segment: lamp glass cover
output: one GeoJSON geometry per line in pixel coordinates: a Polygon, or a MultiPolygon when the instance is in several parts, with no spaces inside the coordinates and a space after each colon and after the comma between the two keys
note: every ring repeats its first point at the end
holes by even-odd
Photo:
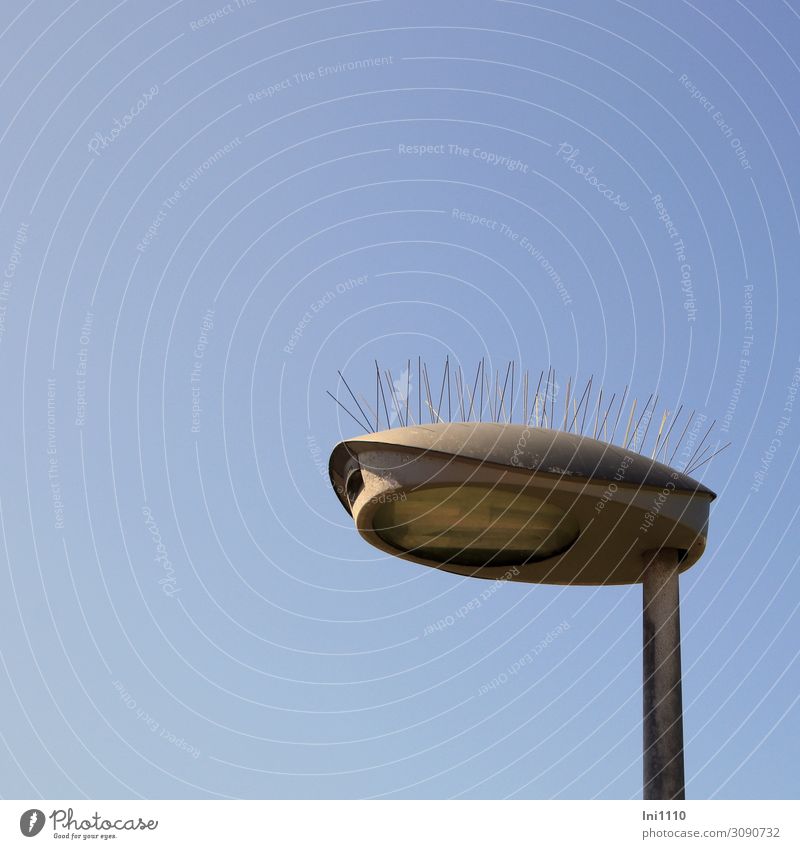
{"type": "Polygon", "coordinates": [[[548,559],[568,549],[578,536],[579,528],[576,520],[559,508],[523,491],[496,486],[468,485],[423,487],[413,491],[389,495],[373,515],[373,529],[382,540],[395,549],[431,561],[471,567],[521,565],[548,559]]]}

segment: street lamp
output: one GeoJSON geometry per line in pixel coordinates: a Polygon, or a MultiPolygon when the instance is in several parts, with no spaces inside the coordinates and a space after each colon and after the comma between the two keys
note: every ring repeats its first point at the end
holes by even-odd
{"type": "MultiPolygon", "coordinates": [[[[604,585],[643,583],[643,639],[644,799],[684,799],[684,780],[678,576],[698,560],[706,547],[709,507],[716,494],[693,478],[654,458],[664,449],[665,413],[651,458],[631,449],[627,431],[622,447],[597,438],[600,402],[592,438],[578,428],[580,408],[573,402],[575,432],[552,427],[555,417],[554,405],[539,404],[538,389],[530,419],[525,398],[524,424],[511,424],[514,404],[501,422],[502,399],[492,407],[492,421],[442,421],[429,401],[431,423],[410,424],[411,410],[395,400],[400,427],[378,430],[379,415],[369,433],[338,443],[332,453],[328,469],[335,492],[363,538],[378,549],[404,559],[465,576],[562,585],[604,585]]],[[[699,444],[686,468],[697,467],[699,444]]],[[[569,420],[569,401],[566,397],[564,427],[569,420]]],[[[421,397],[417,416],[422,419],[421,397]]]]}

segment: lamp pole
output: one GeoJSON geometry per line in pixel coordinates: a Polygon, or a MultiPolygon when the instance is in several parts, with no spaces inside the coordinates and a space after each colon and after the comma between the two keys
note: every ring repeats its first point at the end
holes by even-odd
{"type": "Polygon", "coordinates": [[[643,772],[645,800],[683,800],[685,796],[680,641],[679,574],[680,552],[672,547],[644,552],[645,568],[643,578],[643,772]]]}

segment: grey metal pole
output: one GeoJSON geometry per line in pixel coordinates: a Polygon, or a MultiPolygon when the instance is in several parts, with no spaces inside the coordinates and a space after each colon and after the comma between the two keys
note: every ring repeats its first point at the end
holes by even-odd
{"type": "Polygon", "coordinates": [[[646,567],[643,578],[643,764],[644,784],[643,799],[648,800],[683,800],[685,796],[681,678],[679,597],[679,551],[670,547],[644,553],[646,567]]]}

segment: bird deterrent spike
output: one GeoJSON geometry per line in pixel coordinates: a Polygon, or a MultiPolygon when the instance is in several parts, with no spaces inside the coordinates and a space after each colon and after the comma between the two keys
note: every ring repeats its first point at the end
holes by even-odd
{"type": "Polygon", "coordinates": [[[733,443],[729,442],[727,443],[701,462],[697,463],[697,462],[693,465],[688,473],[694,473],[697,469],[706,464],[712,459],[723,451],[733,443]]]}
{"type": "Polygon", "coordinates": [[[688,467],[693,463],[705,441],[710,433],[716,422],[714,419],[701,440],[698,444],[694,452],[687,462],[684,468],[688,467]]]}
{"type": "Polygon", "coordinates": [[[478,418],[478,421],[483,421],[484,389],[483,364],[483,359],[479,365],[478,375],[476,373],[476,382],[474,385],[473,399],[479,399],[479,403],[475,407],[475,414],[478,418]]]}
{"type": "Polygon", "coordinates": [[[478,379],[480,375],[480,363],[476,369],[476,378],[473,385],[473,388],[470,399],[470,404],[467,419],[471,420],[474,401],[476,396],[478,379]]]}
{"type": "Polygon", "coordinates": [[[548,397],[552,397],[553,391],[551,388],[552,376],[552,368],[549,366],[547,380],[543,393],[543,410],[542,419],[543,423],[547,420],[547,425],[542,426],[553,427],[548,409],[548,397]]]}
{"type": "MultiPolygon", "coordinates": [[[[531,413],[531,418],[535,417],[535,426],[539,427],[539,411],[538,400],[539,392],[544,375],[543,369],[542,369],[535,393],[533,403],[533,407],[531,413]]],[[[527,424],[531,423],[529,418],[527,424]]]]}
{"type": "Polygon", "coordinates": [[[614,401],[617,394],[613,392],[604,416],[600,425],[600,433],[604,432],[609,414],[613,406],[614,401]]]}
{"type": "Polygon", "coordinates": [[[584,413],[582,419],[580,432],[583,436],[585,425],[586,417],[588,409],[593,383],[593,374],[589,379],[587,386],[587,395],[585,404],[584,409],[584,413]]]}
{"type": "Polygon", "coordinates": [[[689,426],[694,418],[696,412],[694,409],[689,416],[682,432],[675,445],[675,447],[668,463],[671,466],[689,426]]]}
{"type": "Polygon", "coordinates": [[[669,411],[665,409],[661,421],[655,440],[652,454],[650,459],[655,459],[657,454],[659,444],[663,430],[664,426],[669,415],[669,411]]]}
{"type": "Polygon", "coordinates": [[[427,397],[426,404],[429,410],[429,414],[431,419],[431,423],[436,423],[435,419],[441,423],[442,421],[437,412],[433,406],[429,380],[426,365],[423,363],[423,373],[426,385],[426,393],[427,397]]]}
{"type": "Polygon", "coordinates": [[[375,361],[377,377],[386,418],[387,424],[387,428],[391,428],[391,422],[390,417],[388,411],[388,407],[383,387],[383,383],[381,377],[380,370],[377,361],[375,361]]]}
{"type": "Polygon", "coordinates": [[[542,389],[541,400],[541,414],[540,418],[542,427],[547,427],[548,408],[547,410],[550,385],[550,378],[551,370],[549,367],[545,382],[545,383],[542,389]]]}
{"type": "Polygon", "coordinates": [[[657,407],[658,401],[658,395],[656,395],[653,404],[653,408],[651,413],[647,421],[644,433],[642,437],[641,446],[643,449],[646,442],[647,435],[654,416],[657,407]]]}
{"type": "Polygon", "coordinates": [[[510,401],[510,407],[509,420],[513,423],[514,405],[514,395],[515,373],[515,365],[512,359],[511,366],[511,378],[510,401]]]}
{"type": "Polygon", "coordinates": [[[410,358],[407,362],[407,366],[406,373],[407,377],[406,398],[406,427],[409,423],[409,416],[410,410],[409,406],[410,402],[410,375],[411,361],[410,358]]]}
{"type": "Polygon", "coordinates": [[[615,422],[610,442],[613,443],[617,428],[624,405],[626,398],[628,390],[628,386],[626,385],[622,396],[620,400],[620,403],[615,422]]]}
{"type": "Polygon", "coordinates": [[[432,424],[434,421],[433,415],[434,415],[430,386],[426,364],[423,364],[423,372],[425,383],[426,393],[427,399],[426,403],[428,407],[431,420],[432,424]]]}
{"type": "MultiPolygon", "coordinates": [[[[635,438],[642,420],[644,416],[653,397],[652,392],[642,410],[631,435],[631,439],[635,441],[635,438]]],[[[627,443],[622,446],[626,449],[628,447],[627,443]]]]}
{"type": "Polygon", "coordinates": [[[422,410],[421,387],[421,356],[418,356],[418,379],[417,383],[418,389],[418,420],[420,425],[422,425],[422,410]]]}
{"type": "Polygon", "coordinates": [[[442,375],[442,382],[441,384],[439,401],[437,405],[437,411],[436,409],[437,418],[441,420],[441,415],[442,405],[444,397],[444,391],[446,384],[447,374],[447,370],[445,369],[442,375]]]}
{"type": "Polygon", "coordinates": [[[697,463],[703,462],[705,457],[707,453],[711,452],[713,453],[714,448],[710,445],[705,446],[693,463],[688,463],[684,469],[684,474],[689,474],[694,465],[697,463]]]}
{"type": "MultiPolygon", "coordinates": [[[[504,401],[510,372],[513,361],[509,361],[506,373],[502,392],[499,399],[499,406],[498,415],[500,410],[505,411],[504,401]]],[[[506,417],[507,421],[511,419],[508,413],[502,412],[506,417]]],[[[499,380],[498,382],[498,388],[499,386],[499,380]]]]}
{"type": "MultiPolygon", "coordinates": [[[[380,388],[379,384],[380,380],[380,374],[376,361],[376,419],[375,432],[379,431],[380,427],[379,428],[380,421],[379,417],[380,409],[380,388]]],[[[388,426],[388,419],[387,424],[388,426]]]]}
{"type": "Polygon", "coordinates": [[[394,409],[398,419],[403,426],[403,419],[396,393],[392,376],[391,371],[387,369],[385,372],[387,383],[388,383],[394,409]]]}
{"type": "Polygon", "coordinates": [[[372,432],[369,428],[365,427],[364,424],[359,421],[333,394],[326,390],[327,394],[354,420],[358,425],[368,433],[372,432]]]}
{"type": "Polygon", "coordinates": [[[622,447],[627,449],[628,439],[628,435],[630,431],[630,426],[632,422],[635,411],[637,401],[634,399],[629,416],[628,421],[626,428],[625,435],[622,442],[622,447]]]}
{"type": "MultiPolygon", "coordinates": [[[[662,446],[665,446],[671,434],[672,430],[680,415],[683,408],[683,404],[680,404],[672,419],[670,426],[664,436],[662,446]]],[[[659,448],[659,442],[657,438],[654,454],[655,459],[657,457],[659,448]]]]}
{"type": "Polygon", "coordinates": [[[708,429],[701,440],[698,443],[693,453],[684,464],[684,469],[688,468],[694,461],[696,457],[701,454],[701,450],[709,433],[714,423],[713,421],[712,424],[708,429]]]}
{"type": "Polygon", "coordinates": [[[606,423],[611,409],[612,409],[616,395],[616,393],[612,393],[612,396],[603,419],[600,429],[604,435],[604,439],[607,434],[607,430],[606,423]]]}
{"type": "MultiPolygon", "coordinates": [[[[452,376],[448,354],[445,359],[438,404],[434,405],[427,365],[418,356],[417,373],[417,408],[415,417],[411,397],[411,358],[406,362],[406,386],[402,387],[402,375],[396,386],[390,369],[383,370],[375,360],[375,407],[364,395],[354,393],[341,371],[336,371],[356,407],[351,410],[331,392],[326,392],[365,433],[378,432],[382,426],[391,429],[394,414],[401,426],[423,424],[424,408],[428,409],[431,423],[447,423],[459,418],[461,422],[482,421],[485,410],[493,423],[508,424],[515,422],[515,407],[522,406],[522,423],[550,429],[555,427],[556,387],[556,371],[551,365],[545,373],[542,369],[534,393],[528,370],[519,370],[519,386],[515,360],[508,361],[503,381],[498,368],[492,375],[486,371],[485,357],[478,363],[471,392],[461,365],[455,366],[452,376]],[[456,404],[453,409],[453,383],[455,384],[456,404]],[[443,404],[446,385],[447,407],[443,404]],[[381,406],[385,417],[385,425],[381,417],[381,406]],[[395,411],[390,416],[389,405],[395,411]],[[384,379],[388,386],[388,399],[384,379]]],[[[674,462],[695,419],[696,411],[692,411],[685,420],[679,438],[673,438],[685,413],[684,404],[679,404],[675,412],[664,408],[657,427],[653,421],[658,410],[659,394],[651,394],[640,410],[637,398],[632,400],[622,441],[616,444],[615,439],[628,396],[628,385],[618,402],[615,392],[607,402],[605,390],[600,387],[596,400],[592,401],[593,376],[591,375],[578,399],[576,381],[568,377],[565,389],[563,418],[558,422],[563,431],[582,436],[588,432],[593,439],[602,439],[669,465],[674,462]],[[654,431],[654,444],[647,450],[650,429],[654,431]],[[617,407],[613,428],[610,421],[616,403],[617,407]]],[[[704,466],[731,444],[718,448],[707,443],[716,423],[714,419],[687,460],[680,462],[686,475],[704,466]]]]}
{"type": "Polygon", "coordinates": [[[480,366],[481,371],[480,392],[480,398],[479,419],[482,423],[483,417],[483,397],[484,381],[483,377],[484,363],[484,359],[482,356],[480,366]]]}
{"type": "Polygon", "coordinates": [[[369,421],[362,408],[349,386],[347,382],[342,375],[341,371],[338,371],[339,376],[353,399],[367,424],[367,431],[371,433],[371,428],[369,424],[369,421]]]}
{"type": "Polygon", "coordinates": [[[451,381],[450,377],[449,356],[446,356],[446,362],[445,371],[447,378],[447,386],[448,408],[448,420],[452,421],[451,393],[451,381]]]}
{"type": "MultiPolygon", "coordinates": [[[[650,402],[653,397],[652,392],[642,410],[631,433],[631,440],[635,448],[636,437],[641,423],[649,407],[650,402]]],[[[627,445],[622,446],[627,448],[627,445]]]]}
{"type": "Polygon", "coordinates": [[[597,439],[599,420],[600,413],[602,401],[603,391],[601,386],[598,398],[596,411],[595,418],[595,423],[593,431],[593,438],[597,439]]]}
{"type": "Polygon", "coordinates": [[[585,395],[588,390],[589,386],[588,381],[581,396],[574,413],[573,417],[567,430],[568,432],[572,430],[574,424],[575,426],[575,432],[577,433],[578,427],[577,429],[576,422],[578,413],[581,408],[585,395]]]}
{"type": "Polygon", "coordinates": [[[372,408],[371,404],[367,400],[365,396],[360,393],[359,392],[358,397],[360,398],[370,415],[375,415],[375,411],[372,408]]]}
{"type": "Polygon", "coordinates": [[[528,385],[529,379],[527,368],[524,373],[523,386],[523,408],[522,423],[528,423],[528,385]]]}
{"type": "MultiPolygon", "coordinates": [[[[389,391],[390,404],[392,407],[394,412],[396,413],[397,407],[397,403],[394,394],[393,386],[389,370],[385,370],[383,379],[388,383],[389,391]]],[[[391,420],[390,422],[390,428],[391,426],[391,420]]]]}
{"type": "Polygon", "coordinates": [[[457,394],[458,406],[460,413],[462,423],[465,421],[465,414],[463,396],[463,388],[461,370],[461,366],[459,365],[455,374],[456,390],[457,394]]]}

